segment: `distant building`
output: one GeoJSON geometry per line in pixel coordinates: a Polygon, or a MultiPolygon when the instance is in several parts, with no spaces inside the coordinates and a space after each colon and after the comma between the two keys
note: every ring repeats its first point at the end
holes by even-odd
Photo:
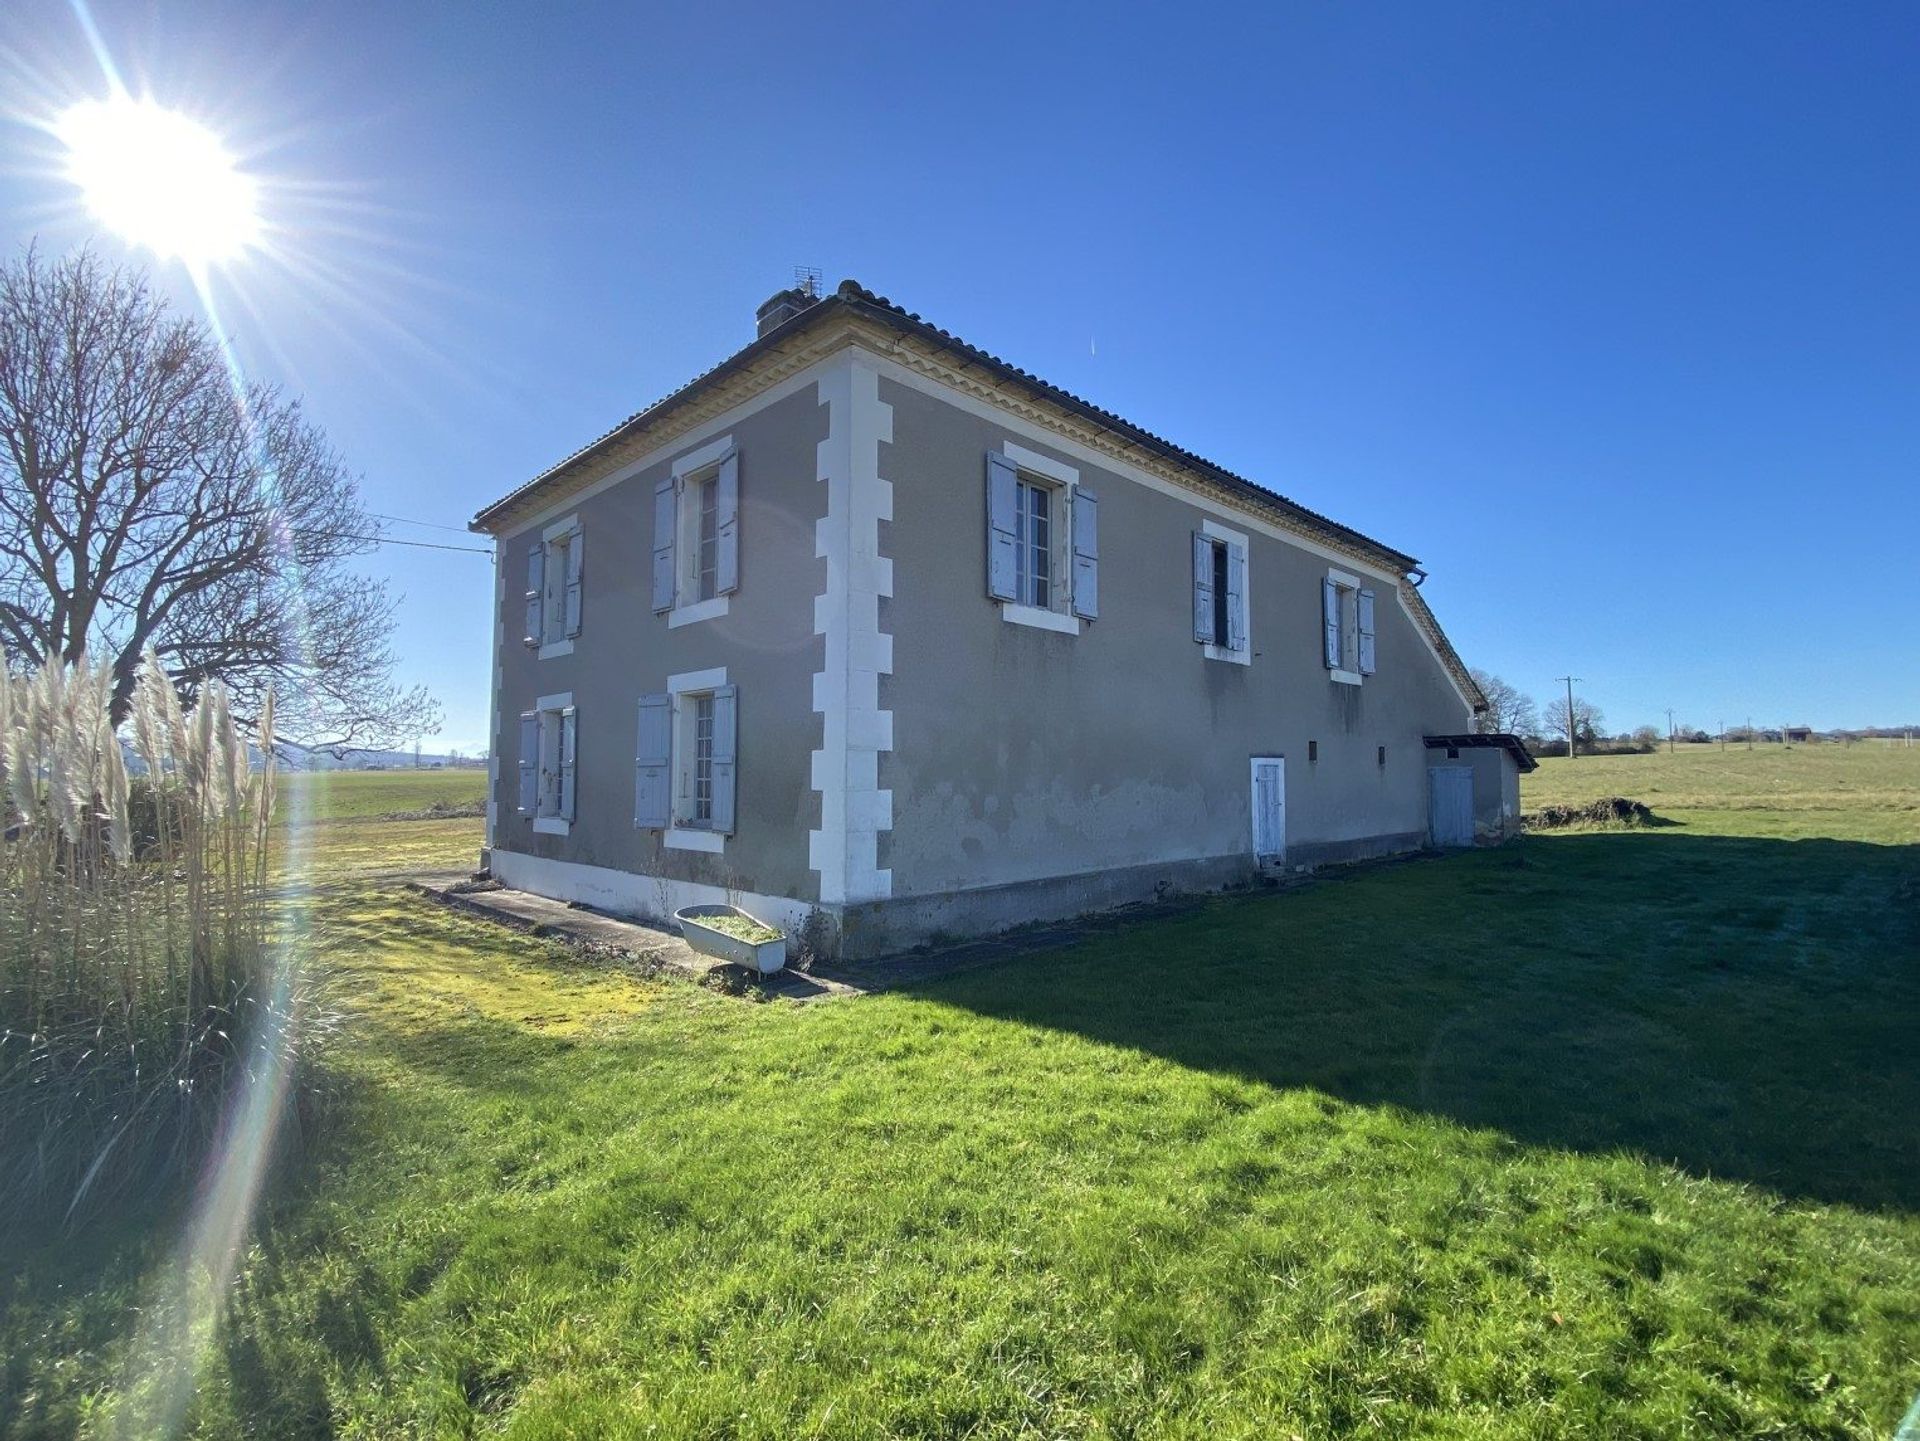
{"type": "Polygon", "coordinates": [[[1788,727],[1784,735],[1788,744],[1803,744],[1812,743],[1817,737],[1812,727],[1788,727]]]}

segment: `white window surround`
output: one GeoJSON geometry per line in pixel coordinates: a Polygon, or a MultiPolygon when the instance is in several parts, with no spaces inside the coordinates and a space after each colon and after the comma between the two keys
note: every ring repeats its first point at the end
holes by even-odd
{"type": "MultiPolygon", "coordinates": [[[[1357,596],[1363,581],[1351,574],[1329,567],[1326,577],[1342,591],[1342,659],[1351,659],[1356,645],[1357,618],[1350,620],[1352,603],[1346,597],[1357,596]]],[[[1364,685],[1364,677],[1352,664],[1329,670],[1330,679],[1335,683],[1357,686],[1364,685]]]]}
{"type": "Polygon", "coordinates": [[[1207,659],[1250,666],[1253,658],[1253,644],[1251,632],[1251,568],[1248,535],[1225,526],[1209,518],[1202,518],[1201,528],[1203,535],[1209,539],[1240,550],[1242,558],[1241,573],[1242,585],[1241,602],[1243,647],[1237,650],[1211,642],[1203,643],[1203,653],[1207,659]]]}
{"type": "MultiPolygon", "coordinates": [[[[679,600],[680,595],[698,595],[698,516],[676,498],[675,589],[676,605],[666,613],[669,629],[726,616],[730,608],[730,594],[724,594],[705,599],[679,600]]],[[[684,497],[687,482],[719,464],[735,447],[731,434],[723,434],[676,458],[670,466],[678,497],[684,497]]]]}
{"type": "Polygon", "coordinates": [[[1051,584],[1056,606],[1041,607],[1016,601],[998,601],[1004,622],[1076,636],[1082,633],[1084,621],[1071,612],[1071,579],[1073,566],[1071,509],[1074,491],[1079,482],[1079,469],[1010,441],[1003,441],[998,449],[1022,474],[1052,483],[1057,489],[1051,522],[1051,584]]]}
{"type": "Polygon", "coordinates": [[[668,677],[665,689],[670,694],[676,695],[685,693],[710,691],[728,683],[726,667],[715,667],[700,671],[676,674],[668,677]]]}
{"type": "MultiPolygon", "coordinates": [[[[558,716],[560,712],[573,706],[573,696],[571,691],[539,697],[534,706],[540,717],[539,727],[540,761],[542,769],[546,768],[550,745],[557,763],[559,744],[558,716]],[[549,722],[548,715],[554,716],[554,722],[549,722]]],[[[562,816],[550,814],[536,814],[531,821],[535,833],[564,836],[570,834],[571,822],[562,816]]],[[[545,805],[545,797],[542,793],[539,804],[545,805]]]]}
{"type": "Polygon", "coordinates": [[[673,822],[663,834],[662,843],[666,848],[715,854],[724,853],[726,836],[703,826],[684,825],[678,819],[682,798],[679,772],[683,749],[683,730],[685,723],[681,697],[706,694],[728,683],[726,667],[716,667],[699,671],[669,675],[665,689],[673,699],[671,789],[673,822]]]}
{"type": "Polygon", "coordinates": [[[730,596],[723,595],[706,600],[678,606],[667,613],[668,628],[675,628],[728,615],[730,596]]]}
{"type": "Polygon", "coordinates": [[[724,852],[726,838],[720,833],[700,828],[672,825],[664,833],[662,843],[666,848],[719,854],[724,852]]]}
{"type": "Polygon", "coordinates": [[[671,467],[671,474],[678,480],[715,464],[734,448],[733,437],[729,434],[718,436],[696,448],[681,455],[674,460],[671,467]]]}
{"type": "MultiPolygon", "coordinates": [[[[564,564],[556,564],[556,544],[580,533],[582,528],[578,512],[545,525],[542,530],[542,541],[547,551],[544,573],[544,594],[542,600],[543,630],[550,629],[555,615],[562,617],[561,628],[564,632],[566,579],[564,564]]],[[[574,640],[563,635],[558,638],[544,641],[536,651],[537,658],[543,660],[573,654],[574,640]]]]}
{"type": "Polygon", "coordinates": [[[1079,481],[1079,469],[1009,441],[1002,441],[1000,450],[1018,469],[1053,481],[1067,487],[1077,486],[1079,481]]]}
{"type": "Polygon", "coordinates": [[[1007,601],[999,601],[1003,620],[1010,623],[1076,636],[1081,633],[1084,622],[1078,617],[1058,611],[1007,601]]]}

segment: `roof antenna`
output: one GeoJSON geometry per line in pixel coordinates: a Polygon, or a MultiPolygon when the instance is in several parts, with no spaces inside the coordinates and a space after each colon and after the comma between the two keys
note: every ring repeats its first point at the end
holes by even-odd
{"type": "Polygon", "coordinates": [[[823,273],[820,268],[809,266],[794,266],[795,288],[810,300],[819,299],[823,284],[823,273]]]}

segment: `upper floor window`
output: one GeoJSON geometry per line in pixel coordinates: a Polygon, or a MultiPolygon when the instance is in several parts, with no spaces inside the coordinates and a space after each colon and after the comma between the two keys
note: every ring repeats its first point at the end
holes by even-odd
{"type": "Polygon", "coordinates": [[[699,600],[710,600],[718,595],[718,500],[720,485],[716,467],[714,474],[690,482],[690,489],[697,499],[692,507],[697,516],[697,536],[693,582],[695,597],[699,600]]]}
{"type": "Polygon", "coordinates": [[[1049,609],[1055,608],[1052,561],[1054,488],[1022,477],[1017,483],[1016,526],[1016,598],[1021,603],[1049,609]]]}
{"type": "Polygon", "coordinates": [[[1192,586],[1194,639],[1203,645],[1208,658],[1250,665],[1248,582],[1248,541],[1246,535],[1206,520],[1192,536],[1193,553],[1192,586]]]}
{"type": "Polygon", "coordinates": [[[738,588],[739,457],[729,437],[723,437],[681,457],[655,487],[652,609],[668,614],[669,625],[679,625],[727,613],[727,597],[738,588]]]}
{"type": "Polygon", "coordinates": [[[1324,662],[1336,682],[1356,685],[1376,670],[1375,593],[1353,576],[1331,569],[1322,582],[1324,662]]]}
{"type": "Polygon", "coordinates": [[[570,652],[572,639],[580,634],[582,627],[583,570],[583,539],[578,515],[549,525],[528,547],[523,640],[527,646],[537,648],[543,658],[570,652]]]}
{"type": "Polygon", "coordinates": [[[988,595],[1002,604],[1002,615],[1008,621],[1076,634],[1082,622],[1098,616],[1098,499],[1079,485],[1077,469],[1008,442],[987,456],[988,595]]]}

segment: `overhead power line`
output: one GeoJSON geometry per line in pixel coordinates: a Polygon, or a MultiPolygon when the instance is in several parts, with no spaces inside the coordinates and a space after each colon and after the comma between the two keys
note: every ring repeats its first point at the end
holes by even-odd
{"type": "Polygon", "coordinates": [[[326,532],[327,539],[374,544],[378,546],[400,546],[489,555],[494,555],[492,547],[465,546],[442,543],[406,540],[374,535],[346,535],[326,532]]]}
{"type": "Polygon", "coordinates": [[[433,522],[428,522],[379,513],[368,513],[370,518],[395,523],[455,532],[465,534],[470,533],[468,526],[433,522]]]}

